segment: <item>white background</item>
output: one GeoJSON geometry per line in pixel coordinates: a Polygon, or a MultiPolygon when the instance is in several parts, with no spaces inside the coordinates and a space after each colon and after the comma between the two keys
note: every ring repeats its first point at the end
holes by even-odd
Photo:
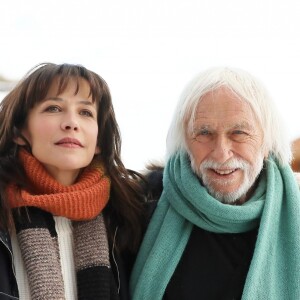
{"type": "Polygon", "coordinates": [[[245,69],[263,81],[278,105],[287,124],[290,139],[300,136],[299,97],[300,65],[300,1],[296,0],[164,0],[99,0],[95,1],[61,0],[42,1],[38,0],[7,0],[0,3],[0,32],[1,36],[0,59],[0,74],[14,80],[21,78],[29,69],[40,62],[71,63],[79,63],[100,74],[108,83],[111,90],[116,113],[123,139],[122,155],[126,166],[140,171],[149,160],[163,158],[165,151],[165,139],[172,114],[179,96],[186,83],[197,73],[209,67],[218,66],[230,66],[245,69]]]}

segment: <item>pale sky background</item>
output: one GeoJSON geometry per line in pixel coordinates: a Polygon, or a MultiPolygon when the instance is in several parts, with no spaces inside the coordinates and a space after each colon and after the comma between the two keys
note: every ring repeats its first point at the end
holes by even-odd
{"type": "Polygon", "coordinates": [[[263,81],[276,102],[286,122],[290,140],[300,136],[300,118],[299,114],[300,102],[299,84],[300,78],[300,0],[294,0],[170,0],[99,0],[95,1],[59,0],[44,1],[36,0],[10,0],[0,2],[0,31],[1,37],[0,60],[0,74],[11,79],[19,79],[31,68],[40,62],[69,63],[79,63],[101,75],[107,82],[111,90],[113,101],[123,140],[122,154],[125,165],[131,169],[141,170],[148,161],[164,158],[166,136],[171,117],[180,94],[185,85],[193,76],[209,67],[220,66],[230,66],[245,69],[263,81]]]}

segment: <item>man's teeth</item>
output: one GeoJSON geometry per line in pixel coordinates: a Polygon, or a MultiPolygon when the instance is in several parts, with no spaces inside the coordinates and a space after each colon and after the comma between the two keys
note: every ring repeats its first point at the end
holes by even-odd
{"type": "Polygon", "coordinates": [[[214,170],[215,172],[221,175],[227,175],[232,173],[237,169],[233,169],[231,170],[214,170]]]}

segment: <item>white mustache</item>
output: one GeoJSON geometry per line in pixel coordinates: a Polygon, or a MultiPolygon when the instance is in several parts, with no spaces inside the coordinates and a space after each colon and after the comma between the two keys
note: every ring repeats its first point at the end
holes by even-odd
{"type": "Polygon", "coordinates": [[[201,163],[200,167],[202,170],[205,169],[240,169],[244,170],[248,168],[249,168],[249,163],[241,159],[236,158],[232,158],[224,163],[219,163],[212,160],[206,160],[201,163]]]}

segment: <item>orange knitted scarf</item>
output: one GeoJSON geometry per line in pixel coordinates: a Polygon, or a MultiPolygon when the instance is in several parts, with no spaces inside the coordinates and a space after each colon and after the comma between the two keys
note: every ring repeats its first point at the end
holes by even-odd
{"type": "Polygon", "coordinates": [[[23,149],[19,151],[19,157],[24,167],[26,175],[30,185],[30,191],[25,189],[19,189],[13,184],[8,187],[7,192],[10,202],[11,208],[29,206],[34,206],[51,213],[56,216],[61,216],[66,217],[72,220],[89,220],[94,218],[101,212],[108,202],[110,191],[110,180],[105,174],[102,167],[96,168],[86,168],[79,177],[76,183],[70,186],[63,186],[47,173],[42,164],[34,157],[23,149]]]}

